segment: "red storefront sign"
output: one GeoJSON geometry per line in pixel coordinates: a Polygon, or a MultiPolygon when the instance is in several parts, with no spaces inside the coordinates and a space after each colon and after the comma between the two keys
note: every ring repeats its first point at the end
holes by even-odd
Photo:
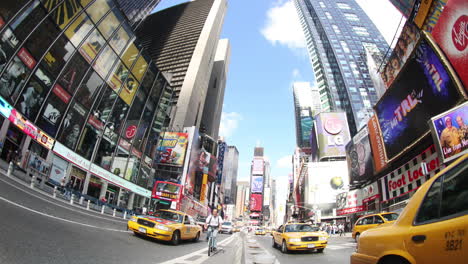
{"type": "Polygon", "coordinates": [[[17,55],[22,61],[29,69],[33,69],[35,67],[36,63],[35,59],[34,59],[28,51],[23,47],[24,48],[21,48],[17,55]]]}
{"type": "Polygon", "coordinates": [[[365,211],[365,207],[364,205],[360,205],[360,206],[353,207],[337,210],[337,215],[343,215],[355,213],[361,212],[365,211]]]}
{"type": "Polygon", "coordinates": [[[53,89],[53,93],[58,97],[65,103],[68,104],[71,98],[71,97],[59,84],[55,84],[53,89]]]}

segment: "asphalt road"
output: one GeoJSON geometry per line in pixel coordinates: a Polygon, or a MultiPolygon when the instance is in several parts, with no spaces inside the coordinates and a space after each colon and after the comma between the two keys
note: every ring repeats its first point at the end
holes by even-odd
{"type": "Polygon", "coordinates": [[[356,245],[353,238],[348,237],[331,237],[328,242],[328,245],[323,253],[311,252],[301,252],[297,251],[286,254],[281,253],[280,249],[274,248],[272,246],[272,238],[269,234],[265,236],[257,236],[255,237],[259,244],[277,258],[280,263],[292,263],[296,264],[303,263],[339,264],[344,264],[349,263],[351,254],[355,251],[356,245]]]}
{"type": "MultiPolygon", "coordinates": [[[[185,242],[178,246],[174,246],[148,239],[138,237],[126,230],[126,221],[77,208],[58,200],[31,190],[0,174],[0,208],[1,212],[0,223],[0,263],[10,264],[29,263],[46,264],[89,263],[142,263],[146,264],[167,262],[172,263],[195,263],[200,262],[206,254],[206,242],[201,240],[197,243],[185,242]],[[176,258],[181,261],[173,262],[176,258]],[[187,260],[183,260],[185,256],[187,260]]],[[[228,238],[231,243],[225,243],[226,252],[221,252],[210,259],[211,262],[228,258],[233,259],[235,248],[235,236],[231,239],[230,235],[219,235],[218,242],[228,238]]]]}

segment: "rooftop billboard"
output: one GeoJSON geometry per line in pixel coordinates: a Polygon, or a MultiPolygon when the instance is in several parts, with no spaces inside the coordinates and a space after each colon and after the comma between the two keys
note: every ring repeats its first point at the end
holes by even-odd
{"type": "Polygon", "coordinates": [[[345,157],[346,155],[345,145],[349,142],[350,138],[350,134],[349,130],[346,116],[344,112],[325,112],[317,115],[316,118],[316,127],[319,150],[319,159],[321,160],[329,158],[338,157],[345,157]]]}

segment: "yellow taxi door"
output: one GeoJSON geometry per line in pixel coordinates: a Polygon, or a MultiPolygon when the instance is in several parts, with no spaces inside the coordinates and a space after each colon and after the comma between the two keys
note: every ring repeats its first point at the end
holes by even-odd
{"type": "Polygon", "coordinates": [[[274,233],[274,237],[275,241],[278,245],[281,245],[282,241],[282,235],[284,226],[280,226],[274,233]]]}
{"type": "Polygon", "coordinates": [[[192,227],[191,229],[191,224],[189,219],[187,215],[184,216],[183,227],[181,229],[181,238],[184,240],[191,238],[191,233],[193,229],[192,227]]]}
{"type": "Polygon", "coordinates": [[[411,228],[407,238],[405,240],[409,253],[413,256],[418,264],[433,263],[451,263],[449,264],[467,263],[468,259],[468,161],[455,167],[440,177],[430,186],[417,211],[411,228]]]}
{"type": "Polygon", "coordinates": [[[373,222],[375,221],[375,216],[368,216],[363,219],[363,223],[362,226],[359,227],[359,230],[361,234],[365,231],[372,228],[376,227],[379,224],[373,222]]]}
{"type": "Polygon", "coordinates": [[[191,216],[189,216],[190,226],[190,238],[195,238],[198,232],[198,228],[197,228],[198,226],[195,221],[191,216]]]}

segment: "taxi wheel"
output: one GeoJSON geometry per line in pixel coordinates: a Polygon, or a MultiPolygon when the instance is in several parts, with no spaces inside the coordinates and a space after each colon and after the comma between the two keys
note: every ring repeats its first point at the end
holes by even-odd
{"type": "Polygon", "coordinates": [[[272,247],[275,248],[277,247],[276,243],[273,237],[272,242],[272,247]]]}
{"type": "Polygon", "coordinates": [[[197,234],[195,238],[194,237],[193,242],[198,242],[200,237],[200,232],[197,232],[197,234]]]}
{"type": "Polygon", "coordinates": [[[283,240],[281,248],[281,252],[284,253],[288,253],[288,251],[287,246],[285,241],[283,240]]]}
{"type": "Polygon", "coordinates": [[[173,234],[171,241],[172,244],[174,245],[178,245],[180,241],[180,234],[178,230],[176,230],[173,234]]]}
{"type": "Polygon", "coordinates": [[[357,243],[360,237],[360,233],[357,233],[355,236],[355,240],[357,243]]]}
{"type": "Polygon", "coordinates": [[[388,257],[384,257],[383,260],[380,261],[379,264],[410,264],[407,260],[401,257],[395,256],[386,256],[388,257]]]}
{"type": "Polygon", "coordinates": [[[319,253],[323,253],[324,252],[324,248],[319,248],[321,249],[317,249],[318,254],[319,253]]]}

